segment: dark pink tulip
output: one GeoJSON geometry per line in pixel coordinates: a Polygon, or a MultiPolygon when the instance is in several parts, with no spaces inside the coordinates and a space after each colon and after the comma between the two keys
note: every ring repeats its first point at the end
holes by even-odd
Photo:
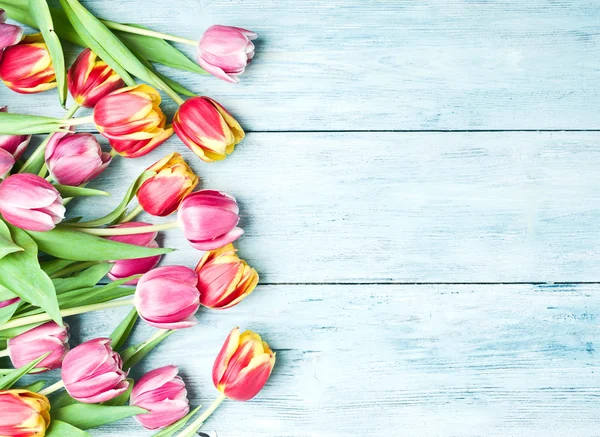
{"type": "Polygon", "coordinates": [[[247,65],[251,62],[255,53],[255,46],[251,41],[259,37],[256,33],[242,28],[219,25],[214,25],[206,30],[199,42],[197,50],[197,60],[200,66],[213,75],[223,80],[234,83],[240,82],[237,76],[244,72],[247,65]]]}
{"type": "Polygon", "coordinates": [[[65,208],[62,203],[62,198],[54,186],[44,179],[34,174],[22,173],[9,176],[0,183],[0,212],[6,221],[23,229],[35,231],[47,231],[52,229],[64,218],[65,208]]]}
{"type": "Polygon", "coordinates": [[[68,341],[69,339],[68,326],[60,326],[52,321],[32,329],[9,340],[7,345],[10,359],[15,368],[19,368],[47,353],[52,353],[38,364],[38,368],[44,371],[51,370],[61,367],[63,359],[69,349],[68,341]]]}
{"type": "Polygon", "coordinates": [[[49,171],[54,180],[60,184],[74,186],[78,186],[88,182],[100,174],[110,164],[111,156],[109,152],[103,152],[98,142],[93,134],[87,133],[60,132],[53,134],[47,145],[45,153],[45,160],[49,171]]]}
{"type": "Polygon", "coordinates": [[[122,370],[122,360],[119,354],[111,349],[111,340],[107,338],[98,338],[83,343],[68,352],[63,361],[61,376],[67,391],[72,398],[84,403],[100,403],[114,398],[126,391],[130,385],[126,379],[127,373],[122,370]]]}
{"type": "Polygon", "coordinates": [[[0,301],[0,309],[3,308],[4,308],[13,304],[20,301],[20,298],[16,297],[14,298],[2,301],[0,301]]]}
{"type": "MultiPolygon", "coordinates": [[[[30,135],[0,135],[0,178],[5,177],[12,168],[14,164],[21,156],[24,152],[30,141],[31,137],[30,135]]],[[[7,112],[7,107],[0,107],[0,112],[7,112]]],[[[0,23],[0,33],[2,30],[0,23]]]]}
{"type": "Polygon", "coordinates": [[[230,195],[214,190],[202,190],[189,195],[183,200],[178,213],[178,218],[185,237],[194,248],[205,251],[219,248],[238,239],[243,234],[243,230],[237,226],[239,219],[239,208],[235,199],[230,195]]]}
{"type": "Polygon", "coordinates": [[[168,427],[186,415],[189,411],[189,401],[187,398],[187,391],[182,378],[177,375],[179,369],[175,366],[166,366],[155,370],[146,374],[136,382],[132,391],[130,401],[130,405],[136,406],[146,410],[150,413],[136,416],[136,420],[145,428],[151,430],[168,427]]]}
{"type": "MultiPolygon", "coordinates": [[[[147,273],[157,265],[160,260],[161,255],[143,258],[119,260],[114,262],[113,266],[109,272],[108,277],[113,280],[123,279],[130,276],[147,273]]],[[[151,233],[106,237],[110,240],[140,246],[154,248],[158,248],[159,246],[155,239],[158,232],[149,232],[151,233]]],[[[149,226],[149,223],[137,222],[130,222],[117,225],[115,228],[124,228],[144,226],[149,226]]],[[[139,280],[135,279],[126,283],[132,285],[137,284],[139,280]]]]}
{"type": "Polygon", "coordinates": [[[162,329],[178,329],[191,327],[196,324],[195,316],[200,304],[199,300],[200,294],[196,287],[198,280],[196,272],[189,268],[181,266],[164,266],[150,271],[140,278],[135,293],[135,305],[141,318],[152,326],[162,329]]]}
{"type": "Polygon", "coordinates": [[[18,26],[5,23],[7,19],[7,15],[4,9],[0,9],[0,60],[2,56],[1,51],[8,47],[16,44],[20,42],[23,36],[23,32],[22,28],[18,26]]]}

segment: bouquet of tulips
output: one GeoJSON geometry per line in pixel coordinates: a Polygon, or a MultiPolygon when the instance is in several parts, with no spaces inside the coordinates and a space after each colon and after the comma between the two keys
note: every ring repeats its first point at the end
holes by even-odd
{"type": "Polygon", "coordinates": [[[133,416],[144,428],[160,431],[154,436],[192,436],[225,398],[243,401],[253,398],[267,382],[275,362],[275,354],[256,332],[232,329],[215,361],[211,376],[220,396],[207,409],[190,409],[185,384],[174,365],[153,370],[136,381],[128,378],[130,369],[175,331],[193,326],[198,308],[227,309],[241,302],[258,284],[258,273],[239,257],[233,244],[241,235],[238,204],[232,196],[216,190],[195,190],[199,179],[178,152],[169,154],[139,174],[114,210],[101,217],[66,217],[68,203],[75,197],[108,195],[104,191],[86,186],[116,159],[141,157],[153,150],[175,133],[203,162],[223,160],[244,137],[244,130],[225,108],[209,97],[199,96],[155,70],[155,63],[236,82],[254,55],[255,33],[241,28],[212,25],[198,42],[156,32],[146,28],[98,19],[77,0],[60,0],[60,8],[50,8],[45,0],[0,0],[0,79],[9,89],[25,95],[56,89],[59,102],[66,110],[68,93],[73,97],[63,119],[0,111],[0,356],[9,358],[14,368],[0,371],[0,436],[90,436],[87,430],[133,416]],[[70,348],[67,316],[131,305],[131,312],[110,333],[70,348]],[[204,252],[194,270],[184,266],[155,266],[170,249],[158,247],[157,233],[177,227],[192,247],[204,252]],[[142,344],[129,344],[128,338],[139,318],[156,329],[155,334],[142,344]],[[21,377],[61,368],[61,380],[46,387],[45,380],[23,385],[21,377]],[[160,106],[162,91],[180,106],[169,124],[160,106]],[[163,225],[133,221],[143,211],[158,218],[177,213],[177,219],[163,225]],[[91,122],[112,147],[104,152],[95,135],[77,131],[77,127],[91,122]],[[62,44],[74,43],[84,49],[68,69],[62,44]],[[196,64],[169,42],[197,45],[196,64]],[[26,36],[20,26],[6,23],[7,17],[40,31],[26,36]],[[28,148],[32,135],[47,134],[35,149],[28,148]],[[74,118],[79,108],[90,108],[93,115],[74,118]]]}

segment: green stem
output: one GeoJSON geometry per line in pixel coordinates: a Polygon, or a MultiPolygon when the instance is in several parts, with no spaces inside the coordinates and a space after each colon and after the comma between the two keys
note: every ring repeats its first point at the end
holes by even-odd
{"type": "Polygon", "coordinates": [[[132,211],[125,216],[121,222],[121,223],[125,223],[130,221],[132,220],[138,215],[142,212],[143,212],[143,207],[142,209],[141,205],[137,205],[132,211]]]}
{"type": "Polygon", "coordinates": [[[218,397],[213,402],[197,419],[184,429],[177,437],[184,437],[196,435],[197,431],[210,416],[220,405],[226,398],[224,394],[220,393],[218,397]]]}
{"type": "Polygon", "coordinates": [[[157,232],[174,228],[179,227],[179,222],[175,222],[138,227],[118,228],[78,228],[78,231],[93,235],[102,236],[130,235],[141,234],[152,232],[157,232]]]}
{"type": "Polygon", "coordinates": [[[101,20],[108,28],[134,34],[143,35],[165,40],[196,46],[199,41],[190,39],[179,37],[172,35],[141,28],[128,25],[106,20],[101,20]]]}
{"type": "MultiPolygon", "coordinates": [[[[63,310],[60,313],[62,317],[66,317],[85,313],[100,310],[125,306],[134,306],[134,299],[126,299],[124,300],[115,300],[103,303],[94,304],[81,306],[63,310]]],[[[12,320],[4,324],[0,329],[4,330],[36,323],[45,322],[51,320],[51,317],[45,313],[39,314],[12,320]]]]}
{"type": "Polygon", "coordinates": [[[64,383],[61,379],[59,381],[52,385],[40,391],[39,394],[46,396],[47,396],[59,390],[64,387],[64,383]]]}
{"type": "Polygon", "coordinates": [[[73,273],[81,271],[100,263],[97,261],[91,261],[87,262],[80,262],[65,268],[57,272],[50,276],[52,278],[57,278],[69,275],[73,273]]]}
{"type": "Polygon", "coordinates": [[[148,72],[154,81],[157,86],[179,105],[182,105],[185,101],[184,99],[159,77],[155,73],[148,69],[148,72]]]}

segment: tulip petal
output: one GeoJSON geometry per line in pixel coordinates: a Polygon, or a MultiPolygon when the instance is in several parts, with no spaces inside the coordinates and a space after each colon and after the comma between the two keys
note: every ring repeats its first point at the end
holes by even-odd
{"type": "Polygon", "coordinates": [[[218,387],[223,376],[232,357],[235,353],[239,345],[241,335],[239,328],[234,328],[229,334],[216,359],[213,366],[212,376],[215,387],[218,387]]]}
{"type": "Polygon", "coordinates": [[[0,51],[6,48],[14,45],[19,43],[23,36],[23,29],[19,26],[7,24],[0,23],[0,51]]]}
{"type": "Polygon", "coordinates": [[[236,379],[227,383],[224,390],[224,394],[231,399],[239,401],[246,401],[251,399],[257,395],[266,383],[272,371],[275,359],[267,354],[263,354],[254,358],[246,368],[241,370],[236,379]]]}

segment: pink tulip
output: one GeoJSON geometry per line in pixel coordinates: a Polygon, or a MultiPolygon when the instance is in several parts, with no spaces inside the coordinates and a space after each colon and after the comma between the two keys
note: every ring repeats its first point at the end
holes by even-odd
{"type": "Polygon", "coordinates": [[[93,134],[86,133],[58,132],[53,134],[47,145],[45,153],[45,159],[50,174],[56,182],[64,185],[77,186],[88,182],[104,171],[111,161],[111,155],[106,152],[102,152],[100,145],[93,134]]]}
{"type": "MultiPolygon", "coordinates": [[[[123,279],[130,276],[147,273],[157,265],[160,260],[161,255],[135,259],[128,259],[115,261],[107,276],[113,280],[123,279]]],[[[158,232],[151,232],[149,233],[128,235],[107,237],[110,240],[145,247],[158,248],[159,246],[155,239],[158,232]]],[[[130,222],[117,225],[115,228],[124,228],[144,226],[149,226],[149,223],[137,222],[130,222]]],[[[129,285],[134,285],[138,283],[139,279],[135,279],[125,283],[129,285]]]]}
{"type": "Polygon", "coordinates": [[[167,266],[157,268],[145,274],[139,281],[135,293],[135,305],[141,318],[152,326],[162,329],[178,329],[191,327],[196,324],[195,315],[199,307],[199,293],[196,287],[198,280],[197,274],[192,269],[181,266],[167,266]]]}
{"type": "Polygon", "coordinates": [[[14,298],[2,301],[0,301],[0,309],[4,308],[13,304],[20,301],[20,297],[16,297],[14,298]]]}
{"type": "Polygon", "coordinates": [[[23,32],[22,28],[18,26],[5,23],[7,19],[7,15],[4,9],[0,9],[0,60],[2,57],[2,53],[1,51],[8,47],[16,44],[20,42],[23,36],[23,32]]]}
{"type": "Polygon", "coordinates": [[[20,228],[33,231],[47,231],[52,229],[64,218],[65,208],[62,203],[62,198],[54,186],[44,179],[34,174],[22,173],[9,176],[0,183],[0,212],[6,221],[20,228]]]}
{"type": "Polygon", "coordinates": [[[197,50],[197,60],[200,66],[213,75],[223,80],[234,83],[240,82],[237,76],[244,72],[246,67],[253,59],[255,52],[255,46],[251,41],[259,37],[256,33],[242,28],[219,25],[214,25],[206,30],[199,42],[197,50]]]}
{"type": "Polygon", "coordinates": [[[239,209],[235,199],[227,194],[212,190],[202,190],[189,195],[183,200],[178,213],[178,218],[185,237],[194,248],[205,251],[219,248],[238,239],[244,233],[241,228],[236,227],[239,221],[239,209]]]}
{"type": "Polygon", "coordinates": [[[117,397],[128,389],[129,383],[126,379],[127,373],[122,370],[122,360],[119,354],[111,349],[111,340],[107,338],[97,338],[81,344],[68,352],[63,361],[61,376],[67,391],[72,398],[84,403],[100,403],[117,397]]]}
{"type": "Polygon", "coordinates": [[[54,322],[50,321],[8,340],[8,348],[9,356],[14,367],[19,368],[49,352],[52,353],[38,364],[38,368],[43,371],[52,370],[60,367],[64,357],[69,350],[68,339],[69,341],[68,326],[60,326],[54,322]]]}
{"type": "Polygon", "coordinates": [[[16,161],[12,155],[8,152],[0,148],[0,179],[6,177],[10,172],[16,161]]]}
{"type": "MultiPolygon", "coordinates": [[[[21,157],[29,143],[31,138],[31,135],[0,135],[0,178],[5,177],[12,168],[15,162],[21,157]]],[[[7,106],[0,107],[0,112],[7,112],[7,106]]],[[[2,25],[0,22],[0,38],[1,40],[2,25]]]]}
{"type": "Polygon", "coordinates": [[[130,401],[130,405],[136,406],[146,410],[150,413],[136,416],[136,420],[145,428],[151,430],[168,427],[186,415],[189,411],[189,401],[187,398],[187,391],[182,378],[177,375],[179,369],[175,366],[166,366],[155,370],[146,374],[136,382],[132,391],[130,401]]]}

